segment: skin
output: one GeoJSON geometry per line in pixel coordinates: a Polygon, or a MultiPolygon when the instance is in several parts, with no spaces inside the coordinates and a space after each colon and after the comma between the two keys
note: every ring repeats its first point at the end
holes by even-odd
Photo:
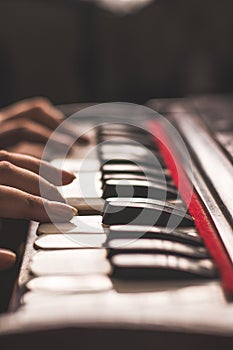
{"type": "MultiPolygon", "coordinates": [[[[54,129],[56,129],[63,120],[64,116],[47,99],[41,98],[35,98],[22,101],[0,110],[0,207],[1,217],[10,218],[24,218],[41,222],[58,221],[62,222],[68,221],[76,214],[76,210],[72,207],[64,203],[64,200],[59,193],[56,186],[69,184],[74,180],[75,176],[68,172],[57,169],[50,164],[33,157],[21,154],[5,151],[23,141],[44,145],[47,142],[54,129]],[[45,194],[43,199],[40,194],[41,192],[45,194]],[[41,177],[41,168],[43,169],[41,177]]],[[[16,254],[8,250],[0,248],[0,270],[9,269],[14,265],[16,258],[16,254]]],[[[69,132],[60,135],[53,141],[56,147],[65,147],[70,141],[69,136],[69,132]]],[[[80,138],[78,143],[85,143],[88,141],[84,138],[80,138]]]]}
{"type": "Polygon", "coordinates": [[[11,250],[4,249],[0,249],[0,271],[2,271],[10,268],[15,264],[16,258],[16,254],[10,251],[11,250]]]}
{"type": "MultiPolygon", "coordinates": [[[[64,119],[64,115],[57,109],[45,98],[36,98],[32,99],[26,100],[14,104],[1,110],[0,111],[0,149],[6,149],[16,145],[23,141],[23,142],[27,142],[41,144],[45,144],[48,140],[53,132],[60,124],[64,119]]],[[[62,148],[67,147],[67,144],[73,144],[73,139],[77,137],[72,134],[72,129],[68,129],[68,125],[64,133],[58,133],[53,140],[54,146],[62,148]]],[[[86,144],[89,140],[83,136],[77,139],[77,144],[86,144]]]]}
{"type": "MultiPolygon", "coordinates": [[[[0,151],[0,207],[1,217],[10,218],[23,218],[43,222],[55,221],[65,222],[70,220],[77,212],[74,208],[66,204],[55,186],[61,178],[62,185],[69,184],[76,176],[66,171],[61,171],[52,166],[48,162],[43,162],[43,167],[49,171],[42,172],[46,174],[46,178],[38,175],[41,163],[40,160],[32,157],[15,154],[4,151],[0,151]],[[41,187],[46,194],[46,198],[40,197],[40,191],[41,187]]],[[[14,265],[16,258],[15,254],[8,250],[4,250],[0,248],[0,270],[7,269],[14,265]]]]}

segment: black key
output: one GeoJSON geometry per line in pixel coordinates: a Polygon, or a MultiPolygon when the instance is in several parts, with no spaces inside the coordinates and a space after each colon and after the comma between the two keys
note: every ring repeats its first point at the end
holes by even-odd
{"type": "MultiPolygon", "coordinates": [[[[132,146],[133,144],[134,146],[137,141],[135,141],[132,139],[131,138],[129,139],[122,137],[120,137],[118,138],[106,140],[101,140],[101,143],[99,146],[99,153],[101,153],[102,148],[105,146],[109,146],[114,147],[121,151],[124,151],[125,147],[132,146]],[[105,143],[102,144],[102,141],[103,142],[105,143]]],[[[154,142],[150,142],[150,144],[145,146],[145,147],[153,153],[154,152],[158,152],[158,150],[156,145],[154,142]]],[[[142,147],[144,146],[143,144],[142,147]]]]}
{"type": "Polygon", "coordinates": [[[203,242],[201,238],[197,232],[193,229],[187,228],[171,230],[161,227],[155,227],[139,225],[113,225],[109,227],[109,232],[107,240],[107,245],[110,240],[115,239],[138,239],[143,238],[150,239],[155,240],[153,239],[167,240],[175,242],[187,244],[195,246],[203,246],[203,242]]]}
{"type": "Polygon", "coordinates": [[[178,194],[177,190],[173,187],[162,183],[159,183],[135,180],[107,180],[103,188],[103,198],[116,197],[133,197],[152,198],[161,200],[170,199],[174,199],[178,198],[178,194]]]}
{"type": "Polygon", "coordinates": [[[217,271],[212,261],[208,259],[202,259],[200,260],[182,257],[178,257],[173,255],[157,254],[119,254],[112,257],[111,262],[113,268],[112,273],[112,277],[121,279],[134,280],[156,280],[179,279],[191,279],[195,278],[199,279],[201,278],[212,279],[217,277],[217,271]]]}
{"type": "Polygon", "coordinates": [[[120,164],[104,164],[101,169],[103,174],[120,174],[129,173],[138,175],[142,175],[150,177],[150,176],[155,178],[164,179],[164,178],[168,181],[169,181],[173,180],[169,174],[168,170],[164,169],[160,169],[153,167],[140,167],[135,164],[124,164],[118,163],[120,164]]]}
{"type": "Polygon", "coordinates": [[[130,129],[138,129],[143,131],[146,132],[146,130],[140,128],[139,126],[126,123],[124,123],[120,121],[121,122],[115,122],[103,124],[98,127],[98,130],[101,131],[103,130],[121,129],[125,130],[130,129]]]}
{"type": "Polygon", "coordinates": [[[98,130],[98,134],[99,136],[106,135],[129,135],[136,136],[134,135],[145,137],[150,137],[151,139],[151,135],[145,130],[140,128],[127,126],[125,125],[109,124],[105,126],[98,130]]]}
{"type": "Polygon", "coordinates": [[[112,202],[116,203],[120,203],[121,206],[123,202],[126,206],[129,203],[141,203],[146,204],[159,205],[160,207],[164,207],[164,206],[168,207],[172,210],[179,210],[183,213],[188,213],[188,212],[185,206],[178,205],[175,203],[171,203],[167,201],[163,201],[150,198],[140,198],[136,197],[132,198],[126,197],[110,197],[106,199],[105,202],[103,209],[103,214],[106,210],[108,205],[112,202]]]}
{"type": "Polygon", "coordinates": [[[133,130],[128,129],[124,130],[116,130],[118,129],[113,130],[109,130],[105,129],[107,130],[103,130],[98,133],[98,137],[104,137],[113,136],[117,138],[119,136],[125,136],[125,137],[133,140],[136,138],[147,138],[149,137],[151,139],[150,135],[148,136],[148,134],[140,130],[133,130]]]}
{"type": "Polygon", "coordinates": [[[127,132],[134,133],[138,133],[144,135],[150,135],[147,131],[139,127],[133,125],[127,124],[115,123],[111,123],[113,124],[107,124],[103,125],[98,128],[98,132],[99,134],[104,133],[123,133],[127,132]]]}
{"type": "Polygon", "coordinates": [[[105,211],[103,215],[103,223],[106,225],[126,225],[124,224],[142,225],[161,226],[166,227],[167,225],[170,227],[178,226],[182,227],[193,226],[194,222],[191,216],[184,211],[174,209],[169,206],[162,206],[158,204],[136,203],[114,202],[110,202],[107,206],[105,211]]]}
{"type": "Polygon", "coordinates": [[[103,186],[107,180],[135,180],[148,181],[153,183],[157,183],[167,184],[175,189],[176,188],[172,182],[173,181],[166,181],[165,179],[152,177],[147,177],[144,175],[140,175],[127,173],[123,174],[124,173],[118,174],[114,174],[116,173],[111,174],[107,173],[108,174],[104,174],[102,178],[103,186]]]}
{"type": "Polygon", "coordinates": [[[187,244],[179,243],[172,241],[157,239],[149,239],[143,238],[134,240],[125,238],[123,239],[114,239],[109,241],[107,246],[108,250],[108,256],[111,257],[117,254],[166,254],[179,256],[190,257],[194,259],[206,259],[210,257],[205,247],[201,246],[194,246],[187,244]]]}
{"type": "Polygon", "coordinates": [[[111,154],[108,153],[100,155],[101,163],[102,164],[124,164],[128,165],[135,164],[141,167],[145,166],[152,167],[159,169],[161,168],[164,169],[165,167],[162,158],[159,156],[155,156],[155,158],[151,157],[143,157],[135,155],[127,155],[129,154],[124,155],[116,154],[111,154]]]}
{"type": "Polygon", "coordinates": [[[125,134],[118,135],[108,134],[104,135],[102,134],[98,135],[98,142],[96,143],[100,143],[118,140],[119,141],[124,142],[128,140],[131,140],[136,142],[148,148],[156,149],[156,146],[154,142],[151,138],[146,137],[142,135],[129,134],[125,133],[125,134]]]}

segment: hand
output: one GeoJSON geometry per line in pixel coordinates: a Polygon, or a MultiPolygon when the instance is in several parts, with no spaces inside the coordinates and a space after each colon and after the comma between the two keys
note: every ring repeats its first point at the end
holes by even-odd
{"type": "MultiPolygon", "coordinates": [[[[4,151],[0,151],[0,211],[2,217],[13,218],[25,218],[43,222],[47,222],[51,220],[58,221],[69,221],[77,211],[73,207],[56,201],[64,201],[54,185],[60,185],[60,178],[63,185],[73,181],[74,175],[68,172],[59,170],[53,167],[48,163],[40,161],[35,158],[21,155],[4,151]],[[43,165],[43,178],[38,175],[41,167],[43,165]],[[42,189],[46,199],[40,197],[40,189],[42,189]]],[[[63,119],[62,113],[51,105],[49,101],[45,99],[32,99],[20,102],[13,105],[0,111],[0,148],[7,148],[19,143],[21,141],[28,141],[42,144],[46,143],[52,133],[59,125],[63,119]]],[[[16,254],[8,250],[0,248],[0,270],[8,269],[14,265],[16,258],[16,254]]],[[[68,135],[61,134],[53,141],[56,146],[65,147],[72,143],[68,135]]],[[[80,143],[86,143],[86,138],[79,138],[80,143]]]]}
{"type": "MultiPolygon", "coordinates": [[[[74,175],[66,171],[61,171],[52,166],[48,163],[29,156],[12,153],[2,150],[0,153],[0,209],[1,217],[14,218],[23,218],[47,222],[51,220],[60,221],[69,221],[77,211],[73,208],[63,203],[55,202],[58,201],[64,201],[54,185],[67,184],[73,181],[74,175]],[[40,198],[40,189],[46,194],[46,199],[40,198]],[[44,178],[38,175],[42,167],[44,178]]],[[[0,248],[0,271],[11,268],[15,264],[16,258],[16,254],[9,250],[0,248]]]]}
{"type": "Polygon", "coordinates": [[[48,163],[29,156],[21,155],[4,151],[0,151],[0,213],[1,217],[12,218],[23,218],[43,222],[53,221],[60,222],[68,221],[77,213],[76,209],[66,204],[60,202],[65,200],[59,193],[55,185],[67,184],[73,181],[75,176],[68,172],[57,169],[48,163]],[[39,176],[41,167],[43,170],[43,177],[39,176]],[[41,198],[41,191],[44,196],[46,198],[41,198]]]}
{"type": "MultiPolygon", "coordinates": [[[[29,141],[29,142],[45,144],[48,140],[53,132],[60,124],[64,119],[63,114],[57,109],[45,98],[33,98],[16,103],[0,111],[0,149],[7,148],[15,145],[22,141],[29,141]]],[[[76,135],[72,135],[72,130],[65,130],[65,133],[58,133],[53,137],[52,141],[56,147],[64,148],[66,149],[68,145],[72,145],[75,138],[76,140],[76,135]]],[[[84,144],[88,142],[86,137],[78,137],[77,143],[84,144]]]]}

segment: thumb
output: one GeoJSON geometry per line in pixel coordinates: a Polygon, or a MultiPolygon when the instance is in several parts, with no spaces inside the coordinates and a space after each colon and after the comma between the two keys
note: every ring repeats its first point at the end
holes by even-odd
{"type": "Polygon", "coordinates": [[[9,269],[10,268],[15,264],[16,258],[16,254],[11,251],[6,249],[1,249],[0,247],[0,271],[3,270],[9,269]]]}

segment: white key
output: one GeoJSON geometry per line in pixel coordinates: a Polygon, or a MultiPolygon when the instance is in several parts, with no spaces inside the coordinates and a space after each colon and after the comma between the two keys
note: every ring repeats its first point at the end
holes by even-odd
{"type": "Polygon", "coordinates": [[[103,212],[103,209],[105,204],[105,200],[101,198],[68,198],[66,200],[68,204],[76,208],[78,211],[80,215],[97,215],[103,212]]]}
{"type": "Polygon", "coordinates": [[[26,286],[29,290],[37,292],[56,293],[68,294],[73,293],[83,293],[103,291],[112,289],[112,283],[109,277],[102,275],[90,275],[86,276],[46,276],[34,278],[29,281],[26,286]]]}
{"type": "Polygon", "coordinates": [[[94,172],[99,171],[100,167],[100,163],[98,159],[85,158],[83,159],[75,159],[69,158],[67,159],[56,159],[51,162],[52,165],[60,169],[63,169],[74,173],[82,171],[83,172],[94,172]]]}
{"type": "Polygon", "coordinates": [[[111,267],[106,257],[106,249],[85,249],[81,250],[63,250],[41,251],[37,253],[33,256],[30,265],[31,273],[37,276],[60,275],[86,275],[103,274],[105,275],[110,273],[111,267]]]}
{"type": "Polygon", "coordinates": [[[63,186],[61,186],[57,187],[61,195],[69,202],[69,200],[73,199],[92,198],[101,198],[102,196],[102,191],[101,186],[102,184],[99,178],[99,173],[97,172],[89,172],[85,173],[80,173],[78,177],[70,184],[63,186]]]}
{"type": "MultiPolygon", "coordinates": [[[[94,298],[101,294],[107,296],[115,291],[111,289],[106,290],[89,291],[83,292],[79,292],[79,291],[68,294],[69,293],[62,293],[54,292],[56,293],[48,292],[44,292],[30,291],[22,295],[20,302],[23,307],[24,313],[28,311],[31,315],[32,309],[37,315],[45,312],[48,317],[48,309],[51,314],[54,314],[54,308],[56,309],[58,305],[63,308],[64,304],[70,301],[71,297],[75,305],[77,300],[85,295],[86,296],[91,296],[94,298]]],[[[56,317],[52,320],[55,322],[56,317]]]]}
{"type": "Polygon", "coordinates": [[[105,234],[55,234],[51,235],[49,234],[47,235],[43,235],[36,239],[34,244],[37,249],[47,250],[58,249],[76,249],[97,248],[101,248],[106,241],[107,235],[105,234]]]}
{"type": "Polygon", "coordinates": [[[102,153],[105,154],[103,153],[111,154],[117,156],[119,155],[119,157],[124,156],[127,158],[125,159],[130,159],[130,155],[135,155],[141,157],[153,157],[153,153],[145,147],[141,145],[140,145],[135,142],[134,144],[125,144],[119,151],[119,147],[118,147],[115,145],[107,144],[103,144],[101,148],[102,153]]]}
{"type": "Polygon", "coordinates": [[[100,215],[95,215],[93,216],[77,216],[73,217],[71,221],[67,223],[47,224],[40,224],[38,228],[37,233],[38,235],[47,234],[57,234],[61,233],[66,234],[81,234],[79,233],[86,234],[92,233],[97,234],[106,234],[108,231],[108,229],[102,225],[102,216],[100,215]]]}

